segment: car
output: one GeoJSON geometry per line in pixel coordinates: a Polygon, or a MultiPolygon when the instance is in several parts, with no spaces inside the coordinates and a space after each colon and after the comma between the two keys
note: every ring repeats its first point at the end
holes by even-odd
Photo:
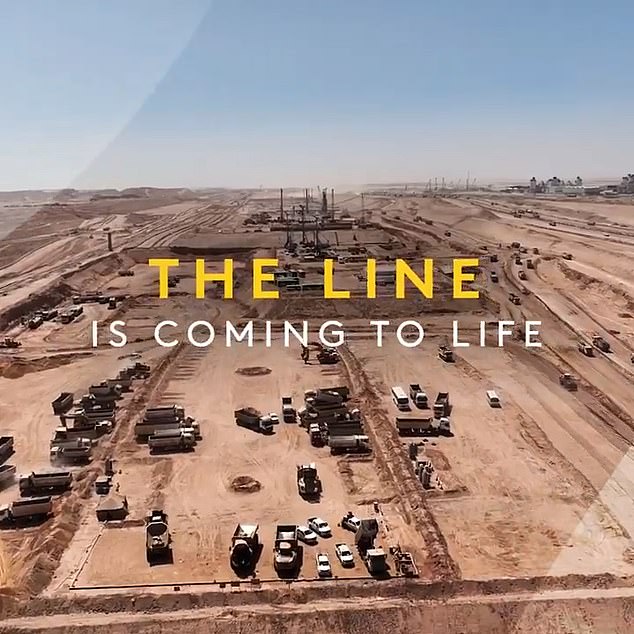
{"type": "Polygon", "coordinates": [[[316,556],[317,572],[320,577],[328,577],[332,575],[332,570],[330,562],[327,553],[317,553],[316,556]]]}
{"type": "Polygon", "coordinates": [[[308,519],[308,527],[311,529],[321,537],[326,537],[331,535],[331,529],[329,525],[326,521],[321,518],[317,517],[313,517],[308,519]]]}
{"type": "Polygon", "coordinates": [[[353,553],[346,543],[340,543],[335,545],[335,549],[336,555],[341,563],[343,567],[352,567],[355,565],[353,553]]]}
{"type": "Polygon", "coordinates": [[[318,537],[316,533],[312,530],[306,526],[298,526],[298,539],[303,542],[310,545],[317,543],[318,537]]]}
{"type": "Polygon", "coordinates": [[[350,512],[348,512],[342,519],[340,523],[341,526],[346,529],[356,533],[361,523],[361,520],[350,512]]]}

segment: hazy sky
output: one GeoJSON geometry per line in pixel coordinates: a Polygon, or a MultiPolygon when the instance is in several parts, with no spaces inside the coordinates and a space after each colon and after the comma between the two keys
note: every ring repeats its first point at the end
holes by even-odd
{"type": "Polygon", "coordinates": [[[500,179],[558,176],[615,177],[634,169],[634,3],[630,0],[535,0],[531,3],[496,0],[95,0],[0,0],[0,189],[150,185],[163,186],[249,186],[332,185],[401,180],[464,179],[467,170],[482,183],[500,179]]]}

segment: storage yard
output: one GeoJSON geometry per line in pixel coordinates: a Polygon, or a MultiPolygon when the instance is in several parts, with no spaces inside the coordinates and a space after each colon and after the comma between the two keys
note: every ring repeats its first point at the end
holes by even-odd
{"type": "Polygon", "coordinates": [[[215,632],[231,632],[230,619],[255,632],[388,630],[406,622],[437,631],[575,632],[587,623],[625,633],[634,590],[634,474],[630,450],[634,437],[634,293],[629,264],[634,253],[634,206],[629,199],[606,201],[496,194],[408,195],[324,191],[323,199],[303,191],[147,190],[136,199],[75,196],[42,207],[0,240],[0,584],[1,632],[51,632],[72,626],[76,632],[117,631],[115,625],[151,632],[159,619],[181,622],[184,631],[199,632],[213,616],[215,632]],[[405,300],[395,299],[394,258],[403,258],[420,273],[422,258],[434,258],[434,299],[425,299],[410,283],[405,300]],[[234,299],[224,301],[221,288],[208,283],[206,299],[195,298],[195,258],[205,258],[209,270],[220,271],[223,258],[234,258],[234,299]],[[474,282],[480,299],[452,299],[451,258],[480,258],[474,282]],[[280,299],[252,299],[251,259],[278,258],[280,269],[264,289],[279,289],[280,299]],[[425,326],[425,339],[419,347],[399,346],[395,327],[409,318],[425,326]],[[214,324],[217,339],[206,348],[187,342],[187,326],[198,319],[214,324]],[[170,272],[169,299],[158,299],[158,271],[146,262],[157,257],[181,259],[170,272]],[[335,260],[335,288],[351,290],[350,300],[323,298],[323,257],[335,260]],[[346,343],[335,348],[318,340],[319,325],[330,318],[343,322],[346,343]],[[254,345],[224,345],[228,324],[254,323],[254,345]],[[284,345],[285,322],[299,328],[303,319],[309,323],[309,343],[284,345]],[[126,347],[109,346],[107,323],[125,320],[126,347]],[[525,320],[540,321],[541,348],[525,347],[525,320]],[[154,326],[163,319],[178,322],[162,333],[180,344],[161,348],[154,339],[154,326]],[[377,260],[377,299],[367,298],[367,258],[377,260]],[[497,347],[497,321],[515,321],[503,347],[497,347]],[[537,596],[560,629],[533,617],[537,596]],[[472,346],[452,348],[452,320],[460,321],[460,338],[472,346]],[[390,320],[379,348],[372,319],[390,320]],[[91,344],[91,321],[99,320],[99,346],[91,344]],[[280,609],[290,615],[286,630],[277,629],[280,609]],[[481,323],[487,328],[486,347],[479,347],[481,323]],[[267,321],[272,333],[271,346],[265,343],[267,321]]]}

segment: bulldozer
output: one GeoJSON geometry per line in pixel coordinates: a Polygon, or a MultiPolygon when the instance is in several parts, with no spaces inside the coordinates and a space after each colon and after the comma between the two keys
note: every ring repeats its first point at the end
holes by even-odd
{"type": "Polygon", "coordinates": [[[317,354],[317,359],[320,364],[335,364],[339,362],[340,358],[338,353],[335,348],[331,348],[323,347],[317,354]]]}
{"type": "Polygon", "coordinates": [[[399,545],[390,547],[390,553],[393,557],[397,573],[405,577],[418,577],[419,573],[412,554],[407,551],[403,551],[399,545]]]}
{"type": "Polygon", "coordinates": [[[6,337],[4,340],[0,341],[0,348],[8,348],[13,349],[21,347],[22,343],[10,337],[6,337]]]}

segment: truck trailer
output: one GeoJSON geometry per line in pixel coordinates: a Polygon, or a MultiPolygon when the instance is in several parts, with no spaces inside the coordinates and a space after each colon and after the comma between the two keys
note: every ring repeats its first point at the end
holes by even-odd
{"type": "Polygon", "coordinates": [[[19,480],[19,489],[22,496],[36,495],[47,492],[58,491],[58,492],[68,490],[71,486],[73,478],[71,471],[56,470],[52,471],[32,472],[29,474],[20,475],[19,480]]]}
{"type": "Polygon", "coordinates": [[[48,518],[52,513],[53,508],[52,503],[52,499],[49,495],[45,497],[36,497],[15,501],[7,505],[0,507],[0,522],[9,523],[21,521],[25,521],[48,518]]]}

